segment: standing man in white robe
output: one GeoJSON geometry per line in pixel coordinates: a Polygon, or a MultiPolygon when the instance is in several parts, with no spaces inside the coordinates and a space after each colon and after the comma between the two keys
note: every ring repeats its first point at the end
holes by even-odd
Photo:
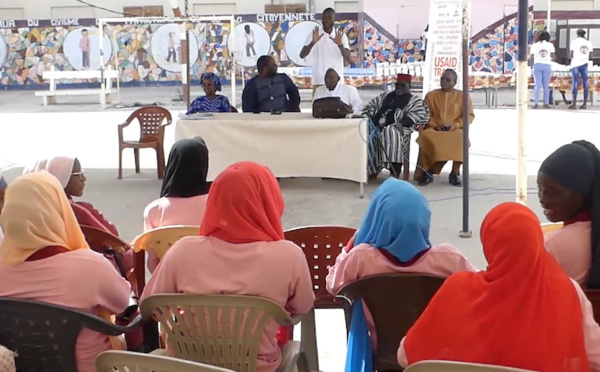
{"type": "Polygon", "coordinates": [[[315,100],[318,99],[328,97],[339,97],[341,101],[348,105],[352,108],[354,113],[360,114],[363,110],[363,103],[356,87],[344,84],[341,80],[340,76],[334,68],[329,68],[325,74],[324,81],[326,85],[318,87],[315,93],[315,100]]]}

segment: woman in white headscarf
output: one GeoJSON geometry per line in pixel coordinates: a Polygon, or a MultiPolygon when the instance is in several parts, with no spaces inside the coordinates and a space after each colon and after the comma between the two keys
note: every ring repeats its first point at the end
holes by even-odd
{"type": "Polygon", "coordinates": [[[93,227],[107,232],[118,237],[118,231],[114,225],[104,218],[102,214],[89,203],[83,202],[75,202],[72,197],[82,197],[85,186],[86,178],[78,158],[63,156],[57,156],[47,159],[38,160],[33,167],[25,169],[24,174],[42,170],[46,170],[58,179],[66,194],[72,207],[74,213],[80,225],[93,227]]]}

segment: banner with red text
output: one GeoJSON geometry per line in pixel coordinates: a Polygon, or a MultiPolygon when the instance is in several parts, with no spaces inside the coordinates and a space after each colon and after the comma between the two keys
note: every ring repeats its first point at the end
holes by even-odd
{"type": "MultiPolygon", "coordinates": [[[[464,0],[430,0],[429,29],[427,35],[427,52],[423,75],[424,73],[423,97],[430,91],[440,88],[440,79],[443,72],[447,69],[452,69],[456,71],[458,77],[456,89],[462,89],[462,39],[464,4],[464,0]]],[[[463,26],[470,30],[469,24],[463,26]]]]}

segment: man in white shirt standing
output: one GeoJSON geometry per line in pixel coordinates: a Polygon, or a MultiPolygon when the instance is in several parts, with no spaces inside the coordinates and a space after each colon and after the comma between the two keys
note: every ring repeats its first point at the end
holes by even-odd
{"type": "Polygon", "coordinates": [[[326,8],[322,14],[322,27],[317,26],[307,38],[305,44],[300,53],[300,58],[305,58],[311,54],[313,60],[312,71],[313,96],[319,86],[324,85],[324,79],[325,73],[328,68],[334,68],[340,77],[343,78],[343,70],[345,64],[351,63],[351,56],[348,38],[343,32],[335,30],[334,26],[335,16],[335,11],[331,8],[326,8]]]}
{"type": "Polygon", "coordinates": [[[593,49],[593,46],[591,42],[585,38],[586,31],[580,28],[577,32],[577,38],[570,43],[571,57],[572,87],[573,101],[569,108],[570,109],[576,109],[576,103],[579,85],[579,76],[581,76],[583,84],[584,96],[583,105],[582,103],[581,109],[587,109],[587,104],[589,91],[588,76],[588,68],[589,56],[593,49]]]}
{"type": "Polygon", "coordinates": [[[363,110],[363,104],[358,91],[356,87],[344,84],[335,69],[329,68],[326,73],[324,79],[325,85],[317,88],[315,92],[315,99],[318,99],[328,97],[339,97],[341,101],[348,105],[352,108],[354,113],[360,114],[363,110]]]}

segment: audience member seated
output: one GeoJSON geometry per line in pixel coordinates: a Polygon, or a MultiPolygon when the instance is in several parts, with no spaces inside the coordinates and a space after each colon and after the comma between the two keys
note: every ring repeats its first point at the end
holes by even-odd
{"type": "Polygon", "coordinates": [[[325,74],[325,85],[317,88],[315,92],[315,99],[330,97],[339,97],[341,101],[350,106],[354,112],[360,114],[363,110],[363,104],[357,89],[353,86],[344,84],[336,70],[330,67],[325,74]]]}
{"type": "Polygon", "coordinates": [[[281,73],[277,73],[277,65],[273,57],[265,55],[258,58],[257,65],[258,75],[254,77],[247,82],[242,95],[242,106],[243,112],[259,113],[262,112],[300,112],[300,95],[298,89],[288,75],[281,73]]]}
{"type": "Polygon", "coordinates": [[[230,104],[228,98],[225,96],[217,94],[222,88],[220,79],[215,73],[202,73],[201,79],[205,95],[197,98],[193,101],[187,115],[198,113],[219,113],[233,112],[234,110],[230,104]]]}
{"type": "Polygon", "coordinates": [[[600,371],[600,329],[594,320],[592,306],[578,284],[567,276],[545,249],[539,220],[531,210],[518,203],[504,203],[491,210],[482,223],[481,238],[484,253],[488,263],[486,271],[475,273],[457,273],[448,278],[401,343],[398,352],[398,362],[403,367],[425,360],[445,360],[489,364],[535,371],[600,371]]]}
{"type": "Polygon", "coordinates": [[[411,93],[411,75],[397,74],[394,91],[382,94],[374,98],[367,104],[363,113],[372,122],[369,126],[369,135],[368,176],[375,179],[384,166],[390,170],[393,176],[398,177],[401,173],[402,165],[406,160],[403,155],[410,143],[411,133],[420,125],[425,125],[429,120],[429,113],[422,99],[418,96],[411,93]]]}
{"type": "MultiPolygon", "coordinates": [[[[449,184],[456,186],[461,186],[460,169],[463,159],[463,116],[462,91],[454,89],[457,81],[457,74],[453,69],[448,69],[441,75],[441,88],[430,92],[425,96],[425,101],[430,113],[429,122],[416,141],[420,147],[418,166],[415,172],[414,179],[419,182],[419,186],[425,186],[433,182],[433,175],[438,175],[448,160],[453,160],[452,170],[449,177],[449,184]]],[[[469,124],[473,123],[474,117],[472,103],[469,97],[469,124]]]]}
{"type": "MultiPolygon", "coordinates": [[[[98,315],[101,310],[113,314],[120,314],[128,307],[131,289],[130,285],[103,256],[89,249],[60,183],[47,172],[41,171],[19,177],[8,187],[3,211],[0,217],[0,223],[5,235],[0,250],[0,296],[41,301],[98,315]]],[[[95,372],[94,360],[98,353],[111,349],[109,337],[84,328],[79,335],[76,346],[79,372],[95,372]]]]}
{"type": "MultiPolygon", "coordinates": [[[[184,139],[176,142],[170,152],[160,198],[152,202],[144,210],[144,232],[160,227],[176,225],[200,225],[205,211],[209,188],[207,177],[209,162],[209,154],[208,149],[202,138],[198,137],[192,139],[184,139]]],[[[160,261],[153,251],[148,251],[148,270],[152,273],[160,261]]]]}
{"type": "Polygon", "coordinates": [[[78,159],[70,157],[61,157],[63,156],[38,161],[34,167],[25,170],[24,173],[46,170],[57,178],[63,187],[71,206],[80,225],[88,226],[100,229],[112,234],[118,237],[118,232],[115,226],[104,218],[104,216],[89,203],[73,201],[73,197],[82,197],[85,186],[86,177],[78,159]]]}
{"type": "Polygon", "coordinates": [[[561,147],[544,160],[539,170],[537,179],[539,200],[547,219],[552,222],[563,222],[565,226],[556,231],[548,232],[545,236],[545,246],[550,254],[570,277],[582,285],[586,285],[590,288],[600,288],[600,202],[600,152],[594,145],[586,141],[577,141],[561,147]]]}
{"type": "MultiPolygon", "coordinates": [[[[281,220],[284,210],[284,201],[276,179],[266,167],[250,162],[240,162],[230,166],[221,173],[212,184],[199,236],[183,238],[173,245],[159,264],[144,291],[142,299],[155,294],[168,293],[253,295],[273,299],[293,315],[306,313],[313,307],[314,297],[307,261],[301,248],[285,240],[281,220]]],[[[274,372],[281,363],[281,354],[276,337],[278,325],[273,322],[267,325],[258,353],[258,372],[274,372]]]]}
{"type": "MultiPolygon", "coordinates": [[[[428,204],[424,196],[414,186],[407,182],[389,178],[375,191],[362,223],[355,236],[337,257],[335,265],[330,267],[327,279],[327,290],[334,295],[344,285],[364,277],[383,274],[402,272],[447,276],[459,271],[475,271],[475,269],[458,249],[448,244],[432,245],[429,239],[431,214],[428,204]]],[[[375,328],[369,312],[365,311],[369,330],[375,342],[375,328]]]]}

